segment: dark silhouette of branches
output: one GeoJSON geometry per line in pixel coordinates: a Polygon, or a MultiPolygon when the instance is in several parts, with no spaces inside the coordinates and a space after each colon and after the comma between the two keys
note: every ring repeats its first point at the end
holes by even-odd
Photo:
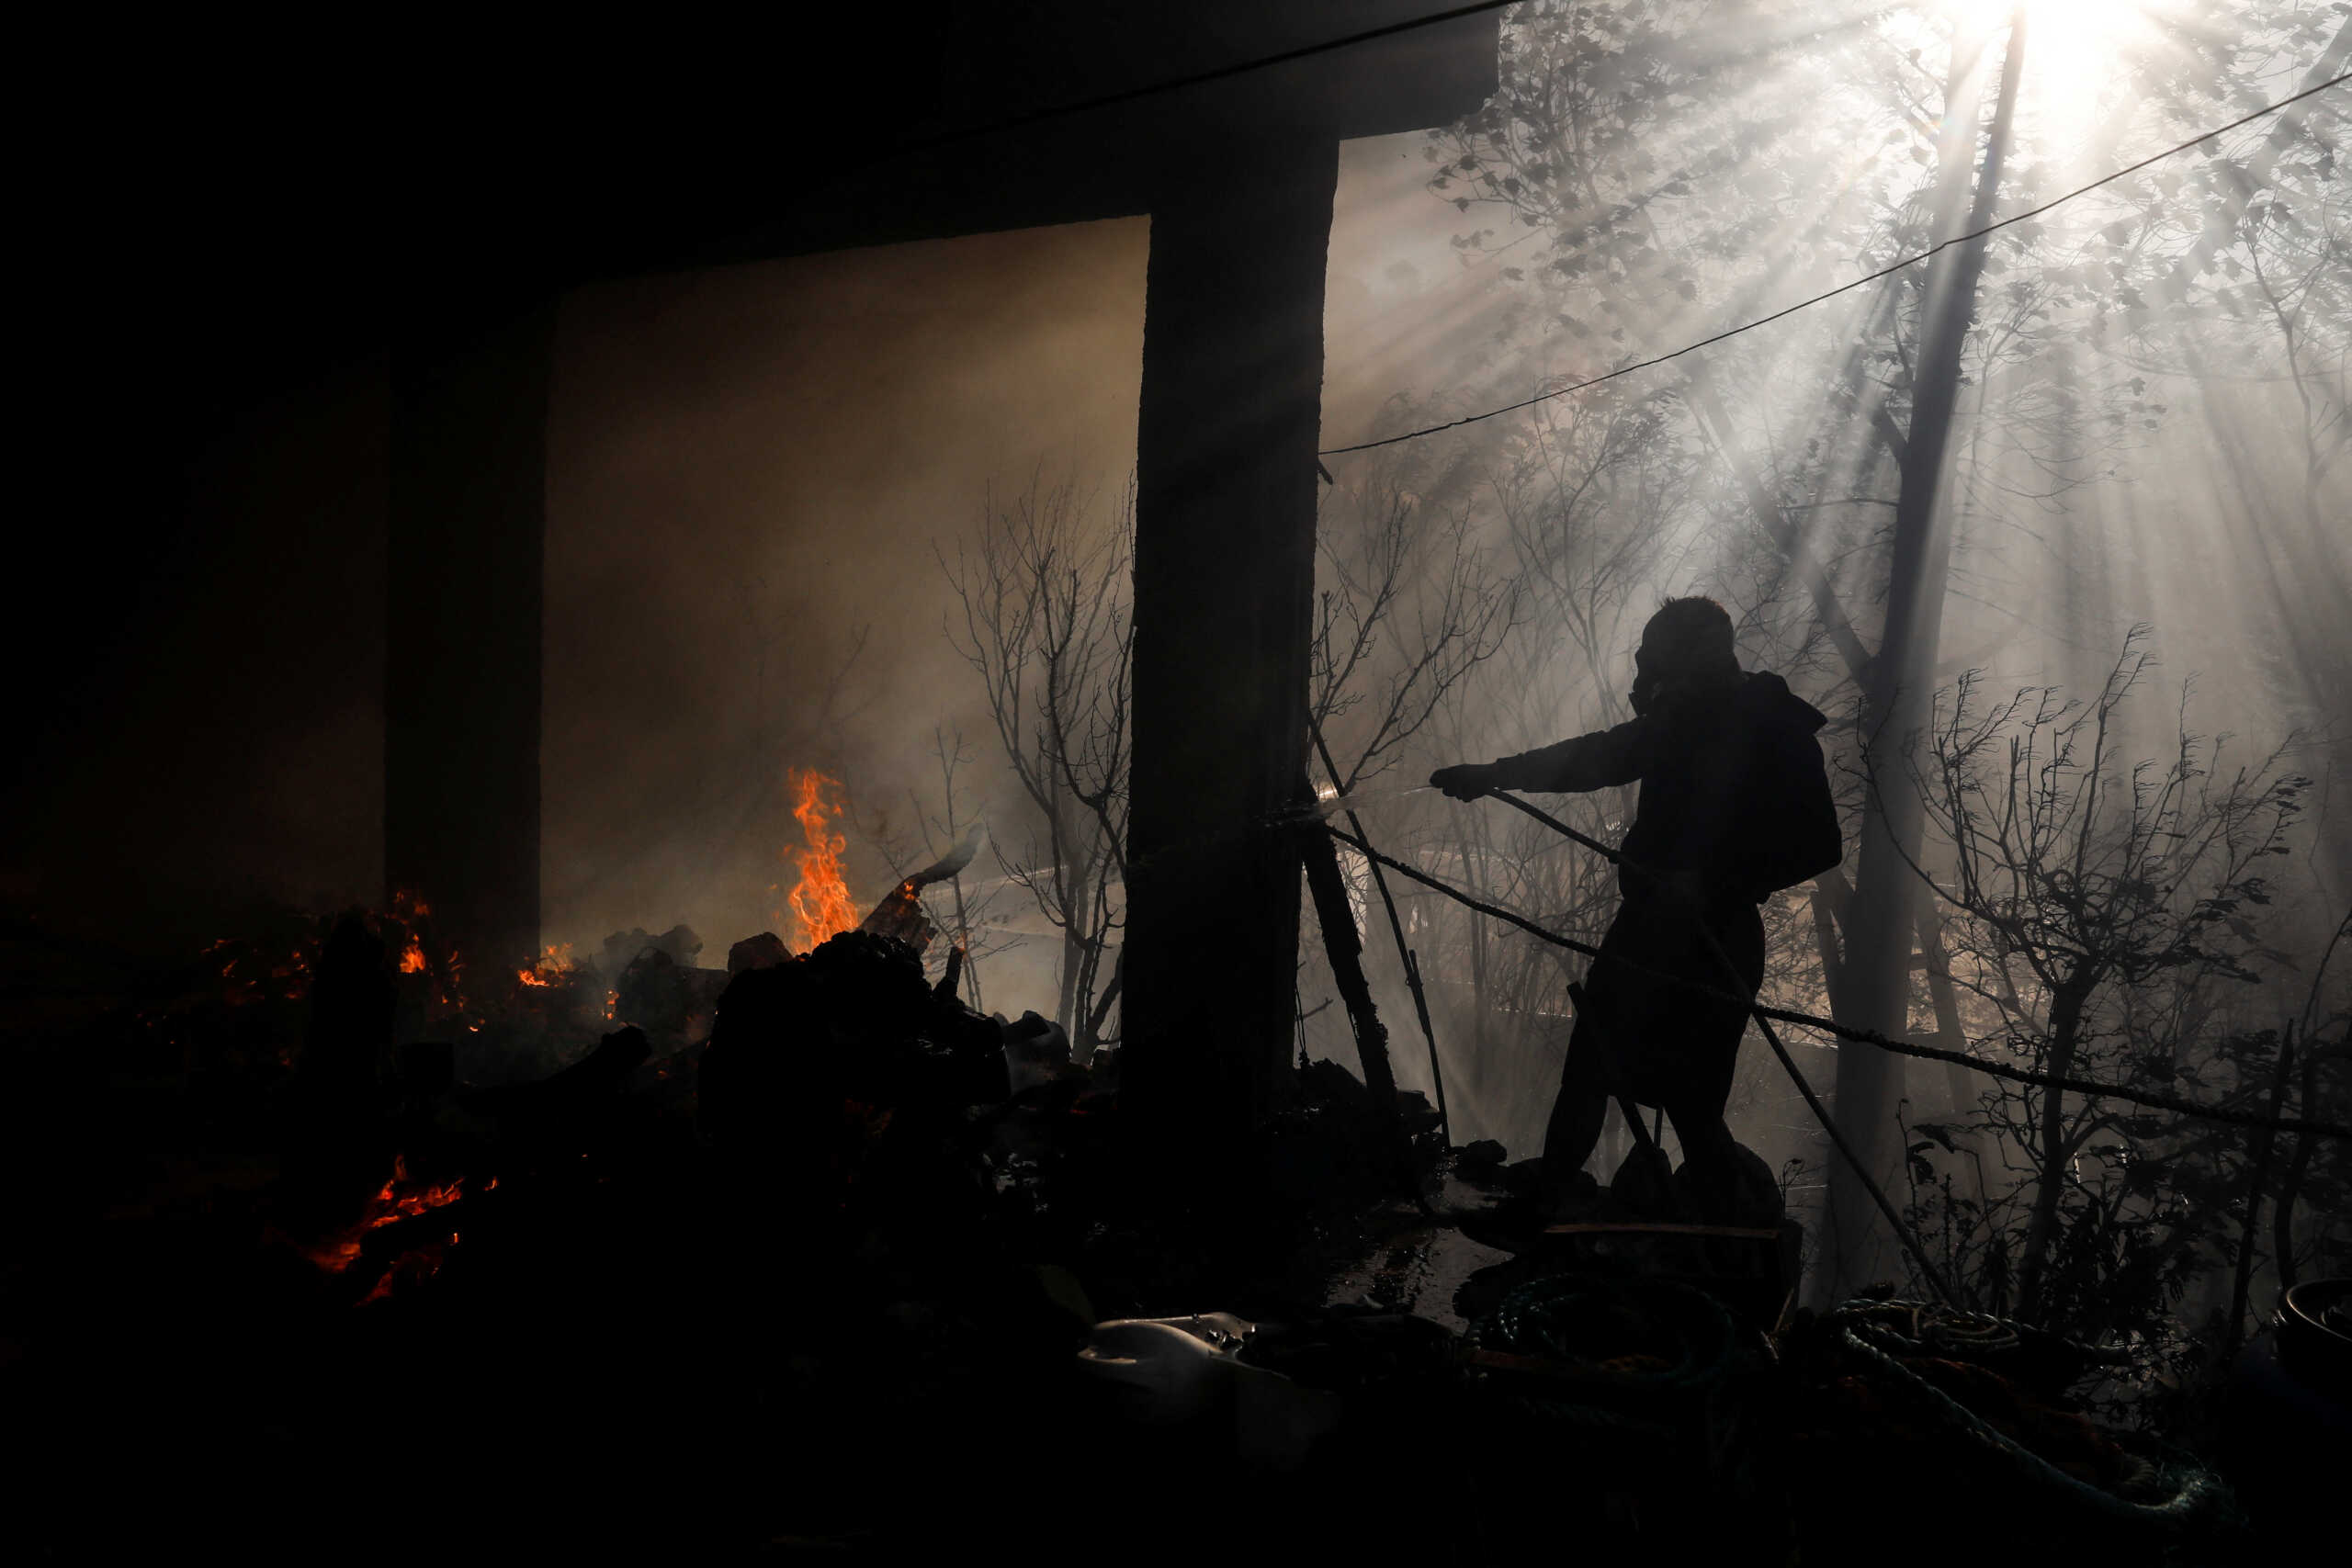
{"type": "Polygon", "coordinates": [[[1107,1036],[1121,982],[1114,949],[1122,919],[1131,736],[1129,672],[1134,630],[1130,609],[1134,512],[1132,486],[1121,493],[1105,525],[1088,497],[1068,485],[1043,488],[1035,482],[1001,506],[990,498],[977,541],[941,561],[961,611],[947,635],[980,681],[1002,751],[1039,822],[1024,860],[1014,862],[996,844],[998,862],[1062,938],[1057,1011],[1081,1057],[1107,1036]]]}

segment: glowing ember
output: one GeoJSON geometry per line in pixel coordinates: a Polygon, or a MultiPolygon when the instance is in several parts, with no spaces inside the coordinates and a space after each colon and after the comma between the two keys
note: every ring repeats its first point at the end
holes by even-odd
{"type": "Polygon", "coordinates": [[[459,1234],[452,1230],[445,1242],[437,1239],[402,1254],[384,1273],[356,1304],[362,1306],[390,1297],[397,1286],[414,1284],[437,1274],[445,1258],[447,1248],[458,1243],[459,1234]]]}
{"type": "Polygon", "coordinates": [[[814,770],[788,770],[787,780],[797,795],[793,812],[802,829],[806,845],[796,852],[801,876],[786,898],[800,928],[800,946],[809,949],[835,934],[855,929],[860,921],[842,874],[842,856],[847,847],[846,839],[831,827],[842,812],[839,783],[814,770]]]}
{"type": "Polygon", "coordinates": [[[266,1001],[294,1001],[307,994],[321,938],[315,933],[297,939],[287,946],[220,938],[207,946],[202,954],[204,962],[216,965],[223,983],[222,998],[234,1007],[266,1001]]]}
{"type": "Polygon", "coordinates": [[[395,1175],[371,1201],[371,1214],[366,1221],[368,1228],[373,1228],[455,1202],[462,1196],[462,1179],[455,1179],[445,1184],[411,1184],[402,1156],[395,1156],[395,1175]],[[406,1193],[397,1190],[403,1186],[411,1188],[406,1193]]]}
{"type": "Polygon", "coordinates": [[[421,944],[415,937],[412,936],[401,952],[399,965],[401,974],[415,974],[424,972],[426,965],[425,956],[421,944]]]}
{"type": "MultiPolygon", "coordinates": [[[[462,1196],[462,1178],[444,1183],[421,1183],[412,1180],[402,1156],[396,1155],[393,1175],[368,1201],[357,1219],[303,1249],[306,1257],[324,1272],[341,1274],[360,1258],[367,1232],[457,1202],[462,1196]]],[[[366,1300],[375,1300],[389,1292],[392,1278],[410,1263],[405,1257],[374,1286],[366,1300]]],[[[439,1267],[436,1248],[432,1268],[439,1267]]]]}

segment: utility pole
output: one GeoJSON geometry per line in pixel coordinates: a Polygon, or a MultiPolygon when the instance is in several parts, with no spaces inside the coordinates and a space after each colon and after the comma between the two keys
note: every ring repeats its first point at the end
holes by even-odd
{"type": "MultiPolygon", "coordinates": [[[[1895,520],[1884,630],[1864,684],[1864,740],[1871,760],[1843,975],[1854,1025],[1898,1039],[1908,1034],[1912,948],[1925,812],[1909,764],[1910,748],[1928,724],[1951,549],[1951,515],[1943,495],[1965,338],[1971,329],[1986,243],[1981,236],[1946,249],[1930,261],[1895,520]]],[[[1979,231],[1991,220],[2011,130],[2027,35],[2022,6],[2008,20],[1996,107],[1973,201],[1967,199],[1991,33],[1981,27],[1955,36],[1933,203],[1938,243],[1979,231]]],[[[1885,1182],[1896,1167],[1890,1125],[1903,1082],[1899,1059],[1874,1049],[1849,1045],[1838,1053],[1836,1116],[1840,1129],[1871,1174],[1885,1182]]],[[[1841,1162],[1832,1168],[1830,1189],[1834,1247],[1821,1280],[1831,1300],[1894,1267],[1893,1244],[1856,1171],[1841,1162]]]]}

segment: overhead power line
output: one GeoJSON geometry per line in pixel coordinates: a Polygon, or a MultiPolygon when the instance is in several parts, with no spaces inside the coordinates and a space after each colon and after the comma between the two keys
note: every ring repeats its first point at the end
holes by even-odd
{"type": "Polygon", "coordinates": [[[1477,0],[1427,15],[1226,65],[1085,98],[1053,105],[1004,118],[939,134],[888,149],[888,156],[918,152],[1199,86],[1491,11],[1499,10],[1521,0],[1477,0]]]}
{"type": "Polygon", "coordinates": [[[1770,324],[1889,276],[1932,257],[1952,245],[1967,243],[2046,213],[2069,201],[2351,80],[2352,72],[2346,72],[2133,163],[2047,201],[1965,233],[1951,237],[1925,250],[1787,307],[1664,353],[1580,381],[1489,410],[1382,438],[1317,452],[1322,458],[1379,448],[1466,426],[1571,394],[1676,359],[1770,324]]]}

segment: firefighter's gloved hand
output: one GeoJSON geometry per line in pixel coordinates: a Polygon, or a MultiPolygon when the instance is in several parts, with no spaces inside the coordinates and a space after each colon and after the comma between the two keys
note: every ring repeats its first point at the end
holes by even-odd
{"type": "Polygon", "coordinates": [[[1453,799],[1466,801],[1476,799],[1498,788],[1498,768],[1493,764],[1464,763],[1436,770],[1430,777],[1429,783],[1453,799]]]}

